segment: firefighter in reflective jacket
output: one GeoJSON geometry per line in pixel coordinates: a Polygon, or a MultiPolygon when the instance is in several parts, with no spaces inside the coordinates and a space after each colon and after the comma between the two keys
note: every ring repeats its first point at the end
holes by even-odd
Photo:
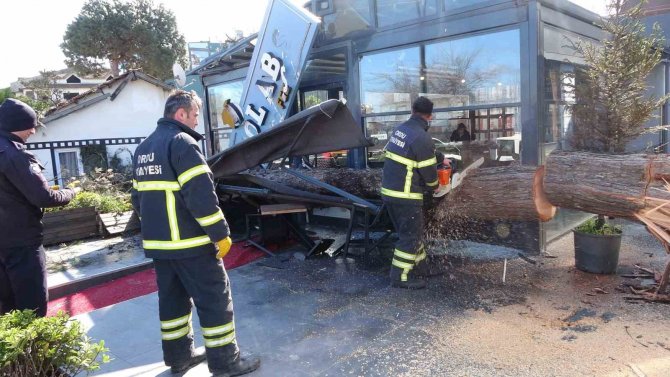
{"type": "Polygon", "coordinates": [[[399,238],[395,246],[390,275],[392,286],[415,289],[425,288],[426,282],[411,272],[418,263],[425,259],[426,255],[422,241],[423,225],[423,210],[424,192],[438,189],[437,164],[434,145],[430,136],[427,132],[432,115],[433,103],[425,97],[418,97],[412,105],[412,114],[410,119],[395,128],[386,146],[383,173],[381,194],[399,238]]]}
{"type": "Polygon", "coordinates": [[[240,375],[257,369],[260,363],[258,358],[240,356],[236,340],[230,284],[221,259],[231,246],[228,224],[219,206],[213,183],[213,176],[197,144],[203,137],[195,131],[201,102],[196,93],[177,90],[168,96],[163,118],[159,120],[156,130],[136,148],[133,164],[134,174],[132,197],[133,206],[140,216],[144,250],[147,257],[153,258],[158,284],[159,312],[164,360],[174,373],[182,373],[207,358],[210,371],[215,375],[240,375]],[[191,316],[191,299],[196,306],[204,339],[206,354],[195,354],[191,316]]]}

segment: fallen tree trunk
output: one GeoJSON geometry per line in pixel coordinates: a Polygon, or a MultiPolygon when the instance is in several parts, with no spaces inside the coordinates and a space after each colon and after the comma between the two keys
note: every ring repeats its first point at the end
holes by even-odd
{"type": "Polygon", "coordinates": [[[556,209],[545,197],[542,185],[543,167],[523,166],[513,166],[476,169],[467,175],[456,189],[448,194],[436,207],[435,220],[445,219],[452,216],[458,216],[482,220],[493,220],[504,219],[518,221],[538,220],[547,221],[554,217],[556,209]]]}
{"type": "Polygon", "coordinates": [[[670,158],[666,155],[608,155],[577,152],[555,152],[548,156],[545,166],[544,187],[548,200],[557,207],[570,208],[601,215],[634,219],[637,212],[655,207],[648,198],[670,199],[670,193],[663,188],[663,179],[670,179],[670,158]]]}
{"type": "MultiPolygon", "coordinates": [[[[551,205],[543,195],[542,182],[542,168],[519,166],[502,167],[477,169],[465,176],[461,185],[438,202],[436,211],[441,221],[456,215],[479,220],[493,220],[502,219],[528,221],[533,220],[547,221],[555,215],[555,207],[551,205]]],[[[301,170],[300,172],[363,198],[379,199],[382,173],[381,169],[356,170],[352,169],[330,169],[301,170]]],[[[322,189],[281,170],[255,171],[253,174],[293,188],[315,193],[326,194],[327,190],[322,189]]]]}

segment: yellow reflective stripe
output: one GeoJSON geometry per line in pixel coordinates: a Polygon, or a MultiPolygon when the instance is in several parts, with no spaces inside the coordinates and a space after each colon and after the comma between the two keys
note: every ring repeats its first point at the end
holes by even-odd
{"type": "Polygon", "coordinates": [[[132,181],[132,185],[133,189],[137,189],[138,187],[138,183],[134,178],[132,181]]]}
{"type": "Polygon", "coordinates": [[[407,253],[399,250],[397,249],[395,249],[394,254],[394,256],[397,256],[407,260],[414,260],[418,257],[416,255],[407,253]]]}
{"type": "Polygon", "coordinates": [[[210,168],[206,165],[200,165],[190,169],[179,175],[178,179],[179,185],[183,186],[186,183],[195,176],[206,173],[210,173],[210,168]]]}
{"type": "Polygon", "coordinates": [[[397,259],[393,259],[392,261],[392,265],[397,267],[410,270],[413,268],[413,264],[408,263],[396,260],[397,259]]]}
{"type": "Polygon", "coordinates": [[[139,191],[153,191],[172,190],[177,191],[175,190],[180,190],[180,186],[178,182],[174,181],[145,181],[141,182],[137,182],[136,189],[139,191]]]}
{"type": "Polygon", "coordinates": [[[427,186],[434,186],[438,185],[439,182],[440,181],[436,180],[433,182],[427,183],[427,186]]]}
{"type": "Polygon", "coordinates": [[[437,161],[435,156],[433,156],[433,157],[426,160],[421,161],[416,163],[416,167],[419,168],[421,168],[429,166],[435,164],[437,164],[437,161]]]}
{"type": "Polygon", "coordinates": [[[167,213],[170,231],[172,241],[176,241],[180,240],[180,236],[176,211],[176,203],[174,193],[170,191],[165,191],[166,197],[166,201],[167,213]]]}
{"type": "Polygon", "coordinates": [[[423,194],[419,193],[407,193],[398,191],[390,190],[382,187],[381,192],[382,194],[387,196],[406,199],[411,199],[422,200],[423,198],[423,194]]]}
{"type": "Polygon", "coordinates": [[[161,321],[161,329],[168,329],[180,326],[185,324],[189,322],[191,317],[191,314],[187,314],[186,316],[180,317],[176,319],[165,321],[161,321]]]}
{"type": "Polygon", "coordinates": [[[168,332],[162,332],[161,336],[163,340],[174,340],[182,337],[186,335],[190,332],[190,326],[188,326],[174,331],[168,332]]]}
{"type": "Polygon", "coordinates": [[[217,212],[212,215],[203,217],[201,218],[196,218],[196,221],[202,226],[208,226],[213,224],[224,219],[224,216],[220,208],[217,212]]]}
{"type": "Polygon", "coordinates": [[[232,330],[234,330],[234,326],[233,322],[231,322],[224,325],[215,327],[208,328],[202,327],[202,333],[204,336],[208,336],[219,335],[226,333],[232,330]]]}
{"type": "Polygon", "coordinates": [[[386,151],[385,156],[385,157],[397,162],[398,162],[411,168],[417,167],[417,162],[408,158],[404,157],[388,151],[386,151]]]}
{"type": "Polygon", "coordinates": [[[235,340],[235,334],[234,332],[229,335],[225,337],[218,339],[206,339],[204,340],[205,346],[210,348],[224,346],[234,342],[235,340]]]}
{"type": "Polygon", "coordinates": [[[411,191],[411,186],[413,173],[413,169],[412,168],[408,166],[407,169],[407,173],[405,178],[404,193],[410,193],[411,191]]]}
{"type": "Polygon", "coordinates": [[[195,247],[211,243],[211,241],[208,236],[202,236],[188,239],[173,241],[167,241],[145,240],[143,242],[143,247],[146,249],[171,250],[188,248],[195,247]]]}

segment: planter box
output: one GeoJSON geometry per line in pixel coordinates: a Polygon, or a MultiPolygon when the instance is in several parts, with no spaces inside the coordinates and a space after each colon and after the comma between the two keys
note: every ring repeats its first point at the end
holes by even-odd
{"type": "Polygon", "coordinates": [[[85,207],[83,208],[69,209],[45,213],[42,221],[44,225],[44,239],[43,244],[48,245],[71,241],[100,235],[98,223],[97,213],[94,207],[85,207]]]}
{"type": "Polygon", "coordinates": [[[129,211],[125,212],[111,213],[100,214],[99,216],[105,235],[113,235],[135,231],[140,228],[140,224],[138,216],[136,215],[134,211],[129,211]]]}

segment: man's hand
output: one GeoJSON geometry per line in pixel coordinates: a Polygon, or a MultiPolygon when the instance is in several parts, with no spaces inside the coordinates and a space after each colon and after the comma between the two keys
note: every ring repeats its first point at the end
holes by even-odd
{"type": "Polygon", "coordinates": [[[232,243],[232,241],[230,237],[226,237],[216,243],[218,250],[216,256],[218,259],[222,259],[229,251],[231,247],[232,243]]]}

